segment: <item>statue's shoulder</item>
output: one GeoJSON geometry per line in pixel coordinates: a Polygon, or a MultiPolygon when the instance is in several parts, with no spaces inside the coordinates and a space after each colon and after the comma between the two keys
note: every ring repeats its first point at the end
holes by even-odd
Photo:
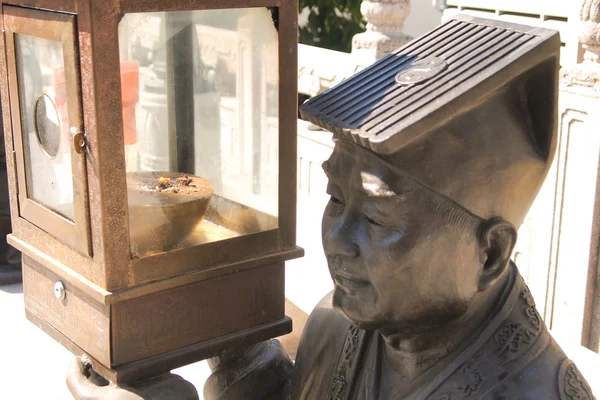
{"type": "Polygon", "coordinates": [[[524,368],[520,371],[504,381],[502,385],[498,386],[494,392],[494,399],[500,398],[520,400],[536,400],[540,399],[551,400],[571,400],[575,398],[582,400],[595,400],[591,388],[573,361],[568,359],[560,347],[551,339],[544,351],[524,368]]]}
{"type": "Polygon", "coordinates": [[[333,309],[332,302],[333,292],[329,292],[317,305],[311,313],[304,328],[300,344],[299,351],[311,353],[322,348],[333,351],[339,346],[343,345],[347,333],[351,326],[338,312],[333,309]]]}
{"type": "Polygon", "coordinates": [[[338,312],[334,310],[332,303],[333,296],[333,292],[331,292],[321,299],[309,316],[304,332],[308,335],[321,335],[326,332],[332,331],[336,331],[340,329],[347,331],[350,326],[349,322],[342,317],[338,312]]]}
{"type": "Polygon", "coordinates": [[[327,393],[329,384],[342,348],[351,326],[346,320],[333,309],[332,302],[332,292],[322,299],[311,313],[303,331],[298,349],[294,373],[293,399],[304,399],[321,398],[323,393],[327,393]]]}

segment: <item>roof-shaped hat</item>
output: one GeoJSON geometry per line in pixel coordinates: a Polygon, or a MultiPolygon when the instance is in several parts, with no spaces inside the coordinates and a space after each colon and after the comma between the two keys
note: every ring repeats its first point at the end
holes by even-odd
{"type": "Polygon", "coordinates": [[[482,99],[528,72],[537,68],[536,79],[540,82],[535,89],[539,100],[532,111],[532,117],[541,147],[550,152],[557,103],[556,86],[560,39],[557,31],[477,18],[465,15],[459,15],[397,50],[338,85],[304,103],[300,109],[302,118],[381,154],[391,154],[421,135],[438,127],[473,105],[480,103],[482,99]]]}
{"type": "Polygon", "coordinates": [[[500,217],[518,226],[522,221],[543,183],[554,155],[556,145],[558,81],[560,38],[556,31],[460,15],[416,39],[340,84],[306,102],[300,109],[302,117],[334,133],[335,138],[374,153],[425,186],[446,197],[482,218],[500,217]]]}

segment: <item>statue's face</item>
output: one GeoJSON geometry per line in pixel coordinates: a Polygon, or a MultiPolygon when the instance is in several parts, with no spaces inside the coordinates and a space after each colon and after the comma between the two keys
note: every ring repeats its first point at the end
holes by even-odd
{"type": "Polygon", "coordinates": [[[349,150],[339,143],[324,168],[329,178],[328,193],[331,197],[324,214],[322,225],[323,244],[332,278],[335,284],[333,304],[351,323],[366,329],[390,329],[408,333],[436,327],[462,315],[477,292],[482,265],[476,229],[464,229],[451,218],[445,218],[433,201],[427,201],[430,192],[406,177],[394,172],[372,154],[356,148],[349,150]]]}

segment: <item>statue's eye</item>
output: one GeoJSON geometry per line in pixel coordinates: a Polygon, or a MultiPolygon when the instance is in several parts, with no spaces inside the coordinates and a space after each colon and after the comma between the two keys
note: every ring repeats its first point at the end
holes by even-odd
{"type": "Polygon", "coordinates": [[[375,226],[383,227],[384,225],[375,220],[368,216],[369,215],[364,214],[364,216],[368,223],[375,226]]]}
{"type": "Polygon", "coordinates": [[[327,205],[327,213],[331,216],[335,216],[340,215],[343,211],[345,205],[343,199],[343,192],[339,186],[332,182],[328,182],[326,194],[327,193],[330,197],[329,201],[327,205]]]}
{"type": "Polygon", "coordinates": [[[331,203],[339,205],[343,205],[343,202],[334,196],[330,196],[330,199],[331,203]]]}
{"type": "Polygon", "coordinates": [[[329,201],[327,205],[326,210],[327,215],[331,216],[332,217],[336,217],[342,214],[344,209],[344,204],[341,200],[336,197],[332,195],[331,195],[329,201]]]}

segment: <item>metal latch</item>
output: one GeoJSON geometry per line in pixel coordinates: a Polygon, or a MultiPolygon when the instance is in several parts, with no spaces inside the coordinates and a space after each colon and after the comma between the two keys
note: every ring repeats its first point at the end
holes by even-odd
{"type": "Polygon", "coordinates": [[[85,139],[84,132],[74,127],[70,127],[70,131],[72,138],[74,147],[77,154],[83,154],[85,151],[86,143],[85,139]]]}

